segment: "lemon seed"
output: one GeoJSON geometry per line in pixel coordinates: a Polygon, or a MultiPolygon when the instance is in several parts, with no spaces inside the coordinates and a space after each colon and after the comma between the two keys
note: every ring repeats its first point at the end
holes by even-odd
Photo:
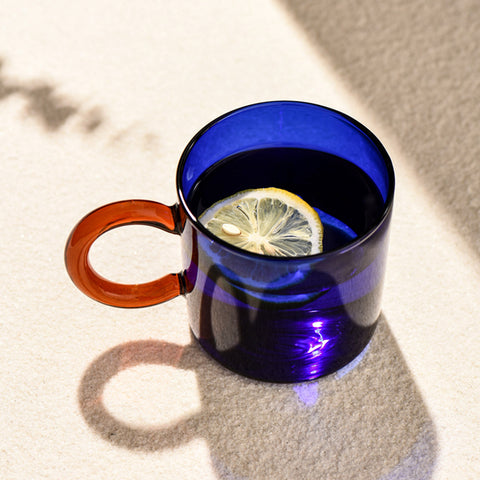
{"type": "Polygon", "coordinates": [[[227,223],[222,225],[222,231],[226,234],[232,236],[237,236],[241,234],[241,230],[236,226],[232,224],[227,223]]]}

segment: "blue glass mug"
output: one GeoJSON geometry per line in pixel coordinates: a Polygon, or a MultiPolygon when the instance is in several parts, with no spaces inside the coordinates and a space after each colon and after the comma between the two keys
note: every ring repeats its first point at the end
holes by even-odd
{"type": "MultiPolygon", "coordinates": [[[[171,206],[144,200],[126,200],[103,206],[84,217],[71,232],[65,251],[66,269],[79,289],[94,299],[112,306],[140,307],[158,304],[180,295],[185,295],[192,333],[207,353],[230,370],[255,379],[274,382],[302,382],[332,373],[351,362],[367,345],[375,330],[380,313],[395,182],[392,162],[380,142],[368,129],[352,118],[332,109],[305,102],[276,101],[256,104],[237,109],[212,121],[193,137],[180,158],[176,179],[178,203],[171,206]],[[323,253],[300,257],[271,257],[242,250],[216,237],[203,226],[198,218],[198,208],[191,194],[207,172],[228,157],[263,148],[306,149],[346,161],[362,172],[377,189],[379,209],[354,233],[348,224],[321,211],[320,216],[327,226],[330,222],[345,237],[343,243],[323,253]],[[90,247],[99,236],[112,228],[133,224],[150,225],[181,236],[183,263],[182,272],[167,275],[155,281],[138,285],[117,284],[102,277],[91,267],[88,257],[90,247]]],[[[315,160],[311,160],[308,174],[299,166],[295,171],[299,179],[306,176],[313,192],[317,181],[315,160]]],[[[365,206],[348,190],[343,192],[342,201],[361,216],[365,206]]]]}

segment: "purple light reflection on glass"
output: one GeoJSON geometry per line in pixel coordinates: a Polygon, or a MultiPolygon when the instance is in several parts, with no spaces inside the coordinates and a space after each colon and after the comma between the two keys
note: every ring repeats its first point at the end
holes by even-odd
{"type": "Polygon", "coordinates": [[[329,341],[329,339],[325,339],[322,334],[321,329],[323,325],[323,321],[315,321],[310,325],[315,328],[314,333],[319,337],[315,341],[311,343],[307,354],[311,354],[313,358],[321,354],[324,347],[329,341]]]}

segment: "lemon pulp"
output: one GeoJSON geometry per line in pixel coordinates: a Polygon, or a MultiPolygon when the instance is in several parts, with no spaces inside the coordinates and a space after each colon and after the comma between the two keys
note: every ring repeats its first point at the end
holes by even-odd
{"type": "Polygon", "coordinates": [[[216,203],[206,210],[199,218],[200,222],[212,233],[223,240],[237,247],[256,253],[273,256],[301,256],[322,253],[323,227],[317,212],[307,203],[297,195],[282,189],[271,187],[241,191],[216,203]]]}

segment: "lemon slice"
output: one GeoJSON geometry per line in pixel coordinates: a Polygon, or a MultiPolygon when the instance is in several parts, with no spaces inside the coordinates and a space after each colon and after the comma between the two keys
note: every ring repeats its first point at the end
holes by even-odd
{"type": "Polygon", "coordinates": [[[273,256],[301,256],[321,253],[322,249],[323,227],[317,212],[298,196],[285,190],[271,187],[241,191],[216,203],[204,212],[199,218],[200,222],[212,233],[223,240],[237,247],[256,253],[273,256]]]}

